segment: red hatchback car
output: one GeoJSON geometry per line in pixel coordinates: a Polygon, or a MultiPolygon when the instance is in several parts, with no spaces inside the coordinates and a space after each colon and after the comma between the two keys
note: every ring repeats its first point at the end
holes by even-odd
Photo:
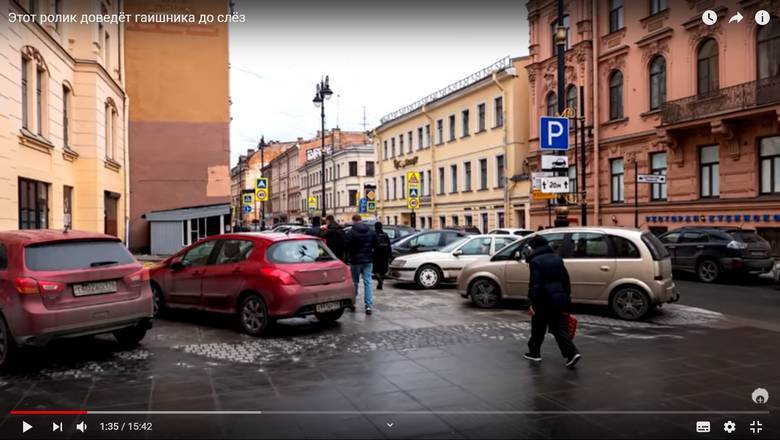
{"type": "Polygon", "coordinates": [[[233,233],[208,237],[184,249],[151,270],[151,281],[155,302],[155,312],[167,307],[174,308],[195,309],[236,315],[243,331],[251,335],[260,335],[274,320],[299,316],[314,315],[321,321],[334,321],[340,318],[345,308],[353,306],[355,295],[349,268],[332,254],[322,240],[304,235],[275,233],[233,233]]]}
{"type": "Polygon", "coordinates": [[[16,347],[26,345],[44,345],[52,339],[112,332],[120,343],[131,344],[139,342],[151,326],[153,304],[148,271],[133,257],[116,237],[88,232],[44,230],[0,231],[0,367],[8,364],[16,347]]]}

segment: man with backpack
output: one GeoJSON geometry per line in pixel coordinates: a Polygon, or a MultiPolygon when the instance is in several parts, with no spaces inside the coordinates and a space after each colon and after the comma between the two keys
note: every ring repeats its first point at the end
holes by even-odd
{"type": "Polygon", "coordinates": [[[373,229],[364,224],[360,215],[352,216],[353,224],[347,235],[347,249],[350,265],[353,284],[357,295],[360,278],[362,275],[364,286],[365,314],[372,315],[372,276],[373,256],[377,246],[377,236],[373,229]]]}
{"type": "Polygon", "coordinates": [[[388,234],[383,231],[383,226],[381,222],[376,222],[374,225],[375,232],[377,237],[377,246],[373,260],[373,271],[377,279],[377,290],[383,290],[383,285],[384,277],[388,270],[390,255],[391,257],[391,243],[388,234]]]}

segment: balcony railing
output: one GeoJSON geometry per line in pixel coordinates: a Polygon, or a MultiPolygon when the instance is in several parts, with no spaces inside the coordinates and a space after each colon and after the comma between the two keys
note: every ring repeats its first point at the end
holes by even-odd
{"type": "Polygon", "coordinates": [[[667,102],[661,106],[661,125],[667,125],[681,123],[724,113],[751,109],[767,105],[780,103],[780,76],[775,76],[720,89],[705,93],[667,102]]]}

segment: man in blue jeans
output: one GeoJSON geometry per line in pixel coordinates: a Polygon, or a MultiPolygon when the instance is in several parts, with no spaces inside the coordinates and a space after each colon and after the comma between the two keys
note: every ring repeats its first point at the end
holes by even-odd
{"type": "Polygon", "coordinates": [[[352,278],[356,294],[357,294],[361,274],[363,278],[364,286],[365,313],[369,315],[372,314],[372,286],[373,256],[377,246],[377,236],[373,229],[364,224],[360,215],[355,215],[352,217],[353,223],[351,228],[347,235],[347,246],[352,278]]]}

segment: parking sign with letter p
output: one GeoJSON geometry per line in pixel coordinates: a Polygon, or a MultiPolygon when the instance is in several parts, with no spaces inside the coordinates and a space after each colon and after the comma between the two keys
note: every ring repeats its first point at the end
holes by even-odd
{"type": "Polygon", "coordinates": [[[562,117],[554,117],[542,116],[540,119],[540,149],[545,150],[568,150],[569,132],[569,119],[562,117]]]}

